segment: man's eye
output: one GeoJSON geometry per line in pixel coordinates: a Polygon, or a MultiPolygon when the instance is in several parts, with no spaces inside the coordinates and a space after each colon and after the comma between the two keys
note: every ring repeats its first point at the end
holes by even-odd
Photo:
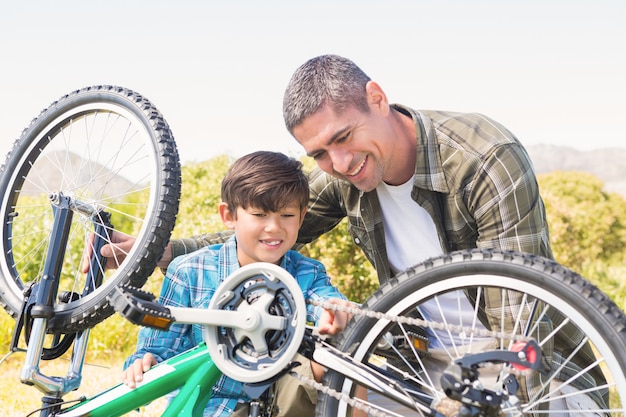
{"type": "Polygon", "coordinates": [[[310,156],[315,160],[319,160],[323,158],[326,154],[325,152],[319,152],[312,155],[310,156]]]}

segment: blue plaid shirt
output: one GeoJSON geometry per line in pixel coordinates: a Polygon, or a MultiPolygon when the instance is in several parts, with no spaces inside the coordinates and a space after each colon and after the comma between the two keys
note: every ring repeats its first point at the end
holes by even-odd
{"type": "MultiPolygon", "coordinates": [[[[159,300],[160,304],[177,307],[207,308],[216,289],[230,274],[239,268],[236,251],[236,239],[232,237],[224,243],[206,247],[186,255],[175,258],[170,265],[165,276],[159,300]]],[[[147,352],[153,353],[159,363],[195,346],[203,341],[202,326],[174,323],[167,332],[144,327],[139,332],[137,351],[126,360],[124,369],[147,352]]],[[[320,262],[306,257],[295,251],[289,250],[283,258],[280,266],[296,278],[305,298],[316,300],[331,298],[345,298],[331,283],[324,266],[320,262]]],[[[249,402],[250,398],[242,393],[242,384],[223,375],[214,387],[212,396],[204,412],[204,416],[230,416],[238,402],[249,402]]],[[[321,308],[307,304],[307,320],[316,324],[322,312],[321,308]]]]}

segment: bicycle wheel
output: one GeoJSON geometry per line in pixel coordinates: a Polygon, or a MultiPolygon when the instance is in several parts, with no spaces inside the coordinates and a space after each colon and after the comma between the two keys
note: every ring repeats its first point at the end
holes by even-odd
{"type": "MultiPolygon", "coordinates": [[[[93,326],[114,312],[105,299],[114,286],[128,282],[139,288],[153,271],[168,241],[175,222],[180,194],[180,164],[173,136],[167,123],[152,103],[138,93],[116,86],[94,86],[72,92],[53,103],[33,120],[13,146],[0,170],[0,248],[0,297],[3,306],[14,318],[21,311],[25,287],[41,278],[47,251],[50,243],[53,218],[50,195],[71,196],[71,200],[91,210],[109,212],[113,230],[137,237],[136,242],[118,268],[107,270],[100,286],[88,294],[81,294],[86,285],[87,275],[81,272],[82,256],[94,231],[94,219],[82,212],[73,212],[58,290],[82,295],[78,300],[54,304],[55,314],[48,324],[49,333],[71,333],[93,326]]],[[[110,242],[110,233],[102,238],[110,242]]]]}
{"type": "MultiPolygon", "coordinates": [[[[437,407],[445,416],[458,413],[459,402],[447,399],[440,385],[441,370],[454,361],[472,353],[510,349],[514,339],[527,335],[535,339],[550,370],[544,373],[534,372],[530,375],[517,375],[509,368],[498,366],[480,370],[479,382],[499,393],[510,374],[515,376],[520,389],[514,390],[519,403],[510,398],[502,403],[502,414],[512,415],[571,412],[563,415],[624,415],[626,398],[626,319],[622,311],[605,295],[579,275],[549,260],[529,255],[510,252],[471,250],[451,254],[429,260],[402,273],[380,288],[362,308],[385,313],[383,320],[356,315],[338,340],[338,349],[349,354],[357,361],[370,366],[375,364],[407,391],[420,392],[426,404],[437,407]],[[387,318],[391,317],[436,317],[441,327],[397,323],[387,318]],[[427,349],[419,348],[425,334],[429,345],[427,349]],[[469,306],[464,316],[459,313],[462,302],[469,306]],[[508,311],[495,305],[514,305],[518,307],[508,311]]],[[[385,414],[408,416],[421,414],[376,393],[370,393],[366,405],[385,414]]],[[[317,416],[350,416],[350,405],[324,393],[318,402],[317,416]]],[[[325,377],[325,386],[354,398],[355,383],[330,370],[325,377]]]]}

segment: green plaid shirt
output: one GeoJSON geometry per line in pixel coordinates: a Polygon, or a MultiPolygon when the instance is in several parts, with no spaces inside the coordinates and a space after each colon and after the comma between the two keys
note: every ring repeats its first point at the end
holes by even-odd
{"type": "MultiPolygon", "coordinates": [[[[551,258],[548,229],[544,207],[530,159],[522,145],[505,127],[482,115],[431,111],[417,111],[394,104],[395,109],[413,118],[417,133],[417,158],[412,195],[413,200],[429,212],[436,226],[444,252],[473,248],[498,248],[527,252],[551,258]]],[[[382,214],[376,191],[364,193],[348,183],[316,169],[310,176],[311,196],[308,212],[300,232],[299,243],[308,243],[335,227],[346,215],[349,222],[349,230],[355,242],[364,252],[375,268],[381,283],[386,282],[392,274],[386,251],[382,214]]]]}

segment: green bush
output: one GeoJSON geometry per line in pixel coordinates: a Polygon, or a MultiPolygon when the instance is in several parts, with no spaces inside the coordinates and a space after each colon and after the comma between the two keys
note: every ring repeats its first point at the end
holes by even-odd
{"type": "MultiPolygon", "coordinates": [[[[579,272],[601,288],[624,309],[626,305],[626,225],[626,201],[618,195],[604,192],[602,182],[590,175],[578,173],[553,173],[539,177],[540,188],[546,205],[553,249],[557,261],[579,272]]],[[[195,234],[224,230],[216,208],[220,200],[220,188],[221,180],[233,159],[227,156],[221,156],[204,162],[188,164],[182,167],[183,185],[178,221],[173,233],[173,237],[187,237],[195,234]]],[[[354,244],[347,231],[347,224],[343,221],[339,226],[303,249],[303,253],[324,262],[335,285],[353,301],[362,302],[378,287],[375,272],[363,254],[354,244]]],[[[107,355],[120,351],[125,355],[133,352],[138,328],[118,316],[113,316],[93,329],[90,344],[90,353],[98,355],[107,355]]],[[[11,338],[14,320],[2,311],[0,315],[0,352],[7,352],[11,338]]],[[[162,280],[161,272],[156,270],[145,287],[150,291],[158,295],[162,280]]],[[[305,162],[305,169],[312,169],[312,163],[308,158],[305,162]]]]}
{"type": "Polygon", "coordinates": [[[609,295],[622,309],[626,309],[626,200],[620,195],[604,191],[602,181],[590,174],[578,172],[555,172],[539,176],[538,180],[546,208],[553,252],[556,260],[563,265],[581,274],[609,295]]]}

